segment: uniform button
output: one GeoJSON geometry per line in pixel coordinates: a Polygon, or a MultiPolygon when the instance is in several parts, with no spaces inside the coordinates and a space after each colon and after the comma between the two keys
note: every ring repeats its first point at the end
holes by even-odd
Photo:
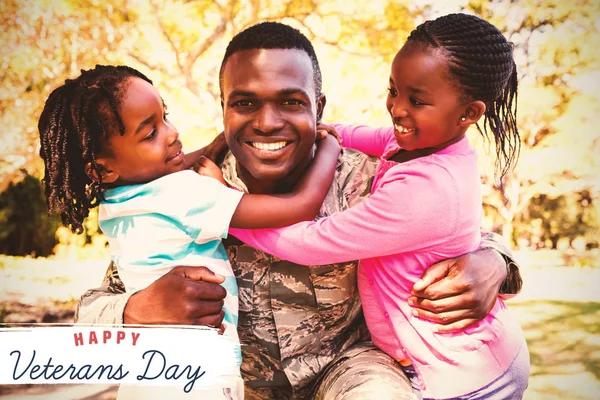
{"type": "Polygon", "coordinates": [[[372,283],[374,283],[372,279],[369,279],[369,284],[372,285],[374,284],[372,283]]]}
{"type": "Polygon", "coordinates": [[[384,315],[386,318],[389,318],[389,313],[387,312],[385,312],[384,315]]]}

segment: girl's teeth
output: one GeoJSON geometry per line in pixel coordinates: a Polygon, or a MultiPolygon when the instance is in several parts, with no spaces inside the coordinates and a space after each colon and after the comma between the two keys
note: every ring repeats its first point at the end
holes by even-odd
{"type": "Polygon", "coordinates": [[[271,151],[278,150],[286,146],[287,142],[283,141],[282,142],[270,143],[252,142],[252,146],[258,149],[263,150],[269,150],[271,151]]]}
{"type": "Polygon", "coordinates": [[[414,131],[414,129],[409,129],[399,125],[395,125],[396,130],[399,132],[404,134],[409,133],[414,131]]]}

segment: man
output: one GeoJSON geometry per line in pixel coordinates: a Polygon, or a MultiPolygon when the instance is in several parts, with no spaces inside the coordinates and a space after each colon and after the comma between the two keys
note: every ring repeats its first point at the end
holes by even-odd
{"type": "MultiPolygon", "coordinates": [[[[399,399],[410,395],[411,387],[399,364],[369,342],[356,285],[357,262],[302,268],[230,239],[225,244],[238,282],[240,303],[238,328],[243,354],[242,370],[248,399],[316,398],[321,399],[399,399]]],[[[321,91],[321,75],[314,49],[306,37],[296,30],[280,23],[262,23],[249,28],[235,36],[228,46],[221,66],[220,77],[225,139],[231,151],[221,165],[225,179],[233,186],[251,193],[282,193],[291,189],[312,159],[318,121],[322,116],[326,101],[321,91]]],[[[220,326],[224,292],[215,276],[204,268],[178,267],[135,295],[126,294],[112,265],[102,288],[88,291],[81,299],[76,318],[84,323],[191,324],[220,326]]],[[[452,328],[464,327],[484,317],[492,306],[503,280],[507,277],[508,293],[516,293],[521,286],[517,266],[509,261],[508,276],[505,262],[498,252],[487,249],[430,268],[424,276],[413,299],[419,314],[452,328]]],[[[368,196],[377,161],[353,150],[344,150],[340,157],[333,184],[318,216],[323,217],[350,207],[368,196]]],[[[482,247],[497,248],[510,260],[509,251],[487,238],[482,247]]]]}

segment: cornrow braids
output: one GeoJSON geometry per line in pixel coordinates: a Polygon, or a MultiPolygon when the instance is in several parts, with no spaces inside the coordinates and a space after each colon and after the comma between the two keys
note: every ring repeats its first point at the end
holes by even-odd
{"type": "Polygon", "coordinates": [[[130,76],[140,78],[152,84],[151,80],[135,69],[125,66],[115,66],[97,65],[93,70],[82,70],[78,78],[66,80],[64,84],[52,91],[46,102],[38,123],[40,138],[40,155],[45,165],[44,185],[49,213],[59,214],[63,224],[76,233],[83,233],[83,221],[88,215],[90,209],[96,207],[102,198],[102,174],[101,167],[96,161],[96,157],[109,136],[109,132],[117,131],[123,136],[125,128],[118,111],[125,90],[124,83],[130,76]],[[89,162],[93,171],[99,177],[99,181],[92,180],[84,170],[89,162]]]}
{"type": "Polygon", "coordinates": [[[518,82],[517,71],[513,56],[513,44],[509,42],[495,26],[480,18],[466,14],[450,14],[422,24],[412,31],[406,43],[418,43],[422,45],[441,49],[447,55],[450,75],[469,101],[480,100],[486,104],[486,110],[484,114],[483,128],[477,123],[477,129],[486,139],[490,140],[490,131],[493,136],[496,148],[496,173],[501,178],[515,166],[520,148],[520,137],[516,123],[518,82]]]}

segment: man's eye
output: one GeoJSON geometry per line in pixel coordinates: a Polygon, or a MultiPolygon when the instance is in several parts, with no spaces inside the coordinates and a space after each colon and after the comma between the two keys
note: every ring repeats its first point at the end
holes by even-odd
{"type": "Polygon", "coordinates": [[[240,100],[232,103],[232,106],[235,107],[249,107],[253,105],[253,104],[251,101],[247,100],[240,100]]]}
{"type": "Polygon", "coordinates": [[[299,100],[292,99],[288,99],[288,100],[283,101],[283,105],[289,106],[293,106],[302,105],[303,103],[299,100]]]}
{"type": "Polygon", "coordinates": [[[398,95],[398,94],[395,88],[389,87],[388,86],[388,91],[390,95],[390,96],[395,97],[398,95]]]}

